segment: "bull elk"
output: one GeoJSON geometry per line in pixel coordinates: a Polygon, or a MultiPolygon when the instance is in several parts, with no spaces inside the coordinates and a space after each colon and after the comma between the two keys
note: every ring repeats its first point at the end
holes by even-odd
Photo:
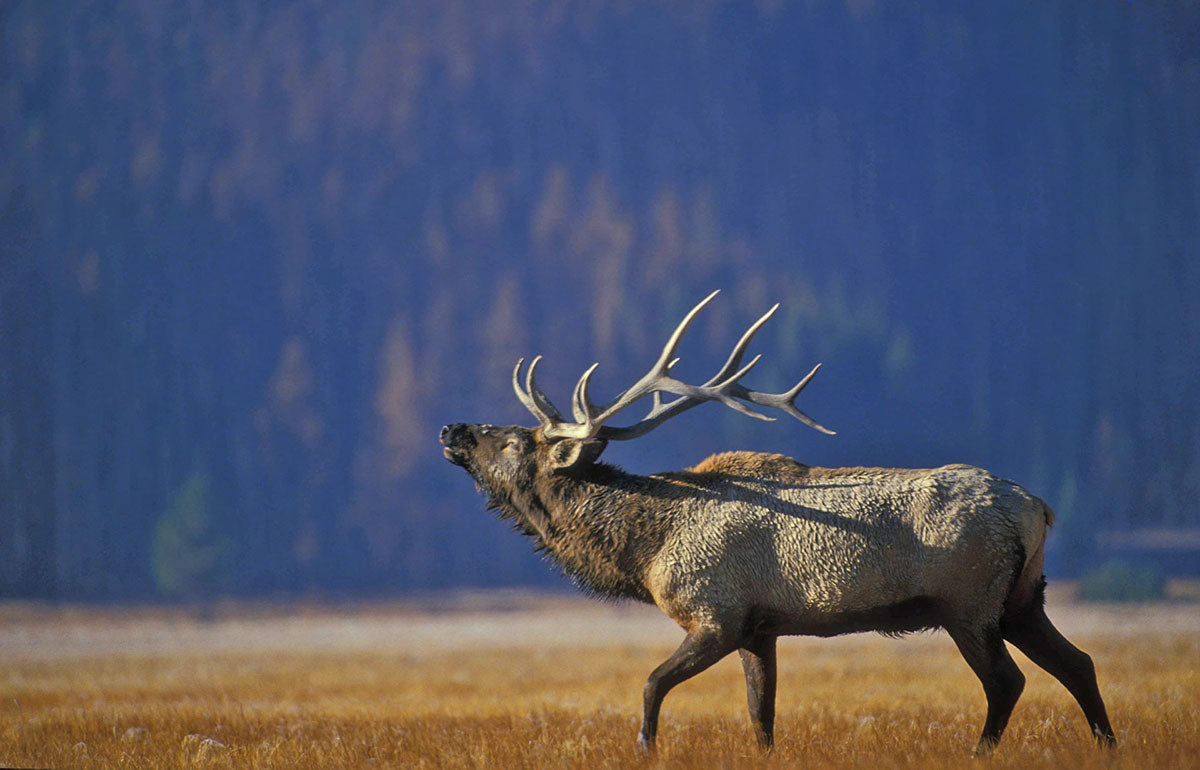
{"type": "Polygon", "coordinates": [[[721,369],[701,386],[684,383],[671,375],[676,349],[691,323],[718,292],[714,292],[685,315],[648,372],[606,407],[593,403],[588,385],[597,365],[585,370],[574,388],[571,421],[565,419],[535,382],[536,357],[520,383],[523,358],[512,372],[517,398],[541,423],[537,428],[459,423],[441,430],[445,458],[467,470],[498,514],[528,536],[588,592],[654,603],[687,632],[681,646],[647,678],[639,743],[653,750],[661,704],[669,690],[737,650],[744,668],[750,716],[759,745],[772,747],[776,682],[776,638],[781,635],[830,636],[871,630],[891,635],[944,628],[983,685],[988,709],[976,752],[986,754],[997,744],[1025,682],[1003,642],[1008,641],[1056,678],[1074,695],[1100,745],[1116,744],[1090,658],[1060,634],[1044,612],[1044,540],[1054,515],[1044,502],[1013,483],[966,464],[930,469],[818,468],[778,455],[741,451],[718,454],[687,470],[639,476],[597,461],[609,441],[634,439],[702,402],[717,401],[752,418],[772,420],[753,406],[780,410],[823,433],[833,433],[796,408],[794,400],[819,370],[819,364],[791,389],[777,395],[749,390],[740,382],[760,358],[741,364],[753,336],[778,308],[778,304],[747,329],[721,369]],[[653,399],[646,417],[624,428],[608,425],[616,415],[647,396],[653,399]]]}

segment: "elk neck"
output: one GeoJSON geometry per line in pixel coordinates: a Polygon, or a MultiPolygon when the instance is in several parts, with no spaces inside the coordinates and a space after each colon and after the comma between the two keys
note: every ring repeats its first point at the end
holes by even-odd
{"type": "Polygon", "coordinates": [[[596,463],[574,471],[540,476],[527,494],[511,500],[514,517],[561,569],[570,576],[585,590],[598,596],[612,598],[631,598],[647,602],[653,601],[644,579],[650,562],[662,547],[670,525],[670,515],[655,503],[656,491],[664,483],[656,477],[636,476],[606,463],[596,463]]]}

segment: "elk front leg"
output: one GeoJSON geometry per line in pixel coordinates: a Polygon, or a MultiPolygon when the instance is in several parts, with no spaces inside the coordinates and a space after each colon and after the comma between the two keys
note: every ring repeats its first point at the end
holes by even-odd
{"type": "Polygon", "coordinates": [[[665,695],[676,685],[703,671],[737,648],[739,643],[717,629],[709,628],[698,628],[690,632],[680,646],[669,658],[652,672],[644,686],[644,714],[639,736],[639,745],[647,752],[652,751],[655,745],[659,712],[665,695]]]}
{"type": "Polygon", "coordinates": [[[751,721],[760,747],[766,750],[772,749],[773,743],[773,729],[775,713],[776,681],[776,636],[756,636],[738,650],[745,675],[748,707],[751,721]]]}

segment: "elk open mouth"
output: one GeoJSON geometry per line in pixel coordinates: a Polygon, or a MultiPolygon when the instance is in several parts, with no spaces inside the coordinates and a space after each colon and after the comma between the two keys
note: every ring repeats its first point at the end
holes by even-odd
{"type": "Polygon", "coordinates": [[[456,465],[466,467],[467,463],[466,455],[448,447],[443,449],[443,453],[447,460],[456,465]]]}

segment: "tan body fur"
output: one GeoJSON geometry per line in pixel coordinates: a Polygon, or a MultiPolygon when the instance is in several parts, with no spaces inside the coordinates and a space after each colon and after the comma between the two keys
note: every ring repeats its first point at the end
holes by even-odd
{"type": "Polygon", "coordinates": [[[1021,488],[977,468],[961,465],[925,470],[808,467],[783,456],[738,452],[714,456],[687,472],[660,477],[663,483],[690,489],[698,504],[673,506],[670,534],[647,566],[643,581],[657,606],[683,626],[729,620],[751,607],[780,634],[825,634],[864,630],[854,618],[869,619],[874,612],[921,597],[952,617],[969,618],[990,607],[989,619],[997,622],[1019,572],[1038,578],[1049,509],[1021,488]],[[1028,558],[1040,560],[1024,570],[1028,558]]]}
{"type": "Polygon", "coordinates": [[[780,634],[833,634],[866,630],[908,630],[941,623],[915,618],[911,628],[869,628],[872,612],[922,598],[941,614],[966,619],[988,610],[980,620],[998,621],[1012,593],[1032,600],[1039,577],[1049,508],[1018,486],[972,466],[955,465],[934,469],[812,468],[780,455],[734,451],[714,456],[686,471],[636,477],[609,468],[597,478],[575,477],[547,479],[550,527],[542,543],[563,568],[598,593],[615,593],[653,602],[686,629],[705,623],[741,622],[749,607],[780,634]],[[611,591],[612,573],[621,573],[625,590],[611,591]],[[594,538],[596,528],[610,537],[594,538]]]}

